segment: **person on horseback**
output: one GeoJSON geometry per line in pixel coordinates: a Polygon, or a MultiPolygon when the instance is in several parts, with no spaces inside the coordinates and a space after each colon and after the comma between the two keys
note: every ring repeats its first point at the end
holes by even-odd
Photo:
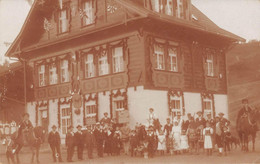
{"type": "Polygon", "coordinates": [[[153,126],[154,124],[154,120],[157,118],[154,112],[154,110],[155,109],[151,108],[149,110],[149,119],[148,117],[149,126],[153,126]]]}
{"type": "Polygon", "coordinates": [[[33,128],[33,126],[30,120],[29,119],[29,115],[30,117],[29,113],[24,113],[23,115],[23,119],[21,123],[20,123],[18,127],[19,127],[18,130],[18,134],[16,138],[17,139],[21,137],[19,136],[21,136],[23,132],[28,132],[29,130],[29,129],[33,128]]]}
{"type": "MultiPolygon", "coordinates": [[[[239,124],[239,120],[243,117],[247,117],[248,116],[248,112],[249,114],[252,110],[248,104],[249,103],[248,99],[243,99],[242,102],[243,106],[239,111],[237,116],[237,120],[236,121],[237,125],[239,124]]],[[[238,127],[240,126],[236,126],[238,127]]]]}

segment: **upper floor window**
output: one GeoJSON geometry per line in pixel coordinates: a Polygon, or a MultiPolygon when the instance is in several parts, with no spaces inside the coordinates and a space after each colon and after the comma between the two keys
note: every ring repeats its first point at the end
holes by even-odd
{"type": "Polygon", "coordinates": [[[109,73],[109,70],[108,57],[107,51],[103,51],[99,56],[98,60],[99,74],[100,75],[105,75],[109,73]]]}
{"type": "Polygon", "coordinates": [[[154,53],[156,57],[156,69],[163,70],[165,69],[165,63],[164,54],[164,50],[163,45],[155,45],[154,48],[154,53]]]}
{"type": "Polygon", "coordinates": [[[168,60],[169,64],[169,70],[174,72],[178,72],[178,68],[177,57],[177,48],[168,48],[169,62],[168,60]]]}
{"type": "Polygon", "coordinates": [[[51,63],[49,67],[49,83],[50,85],[55,84],[57,84],[57,77],[58,79],[57,72],[57,68],[55,63],[51,63]]]}
{"type": "Polygon", "coordinates": [[[120,47],[116,47],[112,49],[113,66],[113,73],[123,72],[124,71],[124,67],[123,52],[123,48],[122,46],[120,47]]]}
{"type": "Polygon", "coordinates": [[[206,64],[205,62],[206,66],[206,72],[207,76],[214,76],[214,58],[213,54],[207,54],[206,59],[206,64]]]}
{"type": "Polygon", "coordinates": [[[95,70],[94,59],[94,55],[92,54],[87,54],[89,55],[85,56],[85,76],[86,78],[90,78],[95,76],[95,70]]]}
{"type": "Polygon", "coordinates": [[[174,15],[174,7],[173,0],[167,0],[165,8],[165,14],[172,16],[174,15]]]}
{"type": "Polygon", "coordinates": [[[177,5],[176,16],[179,18],[184,18],[184,2],[183,1],[185,0],[177,0],[177,5]]]}
{"type": "Polygon", "coordinates": [[[62,11],[61,9],[59,13],[58,32],[60,33],[64,33],[68,31],[68,10],[66,9],[62,9],[62,11]]]}
{"type": "Polygon", "coordinates": [[[41,87],[46,85],[46,74],[45,65],[41,64],[43,65],[39,65],[38,67],[38,71],[39,83],[40,88],[41,87]]]}
{"type": "Polygon", "coordinates": [[[83,26],[89,25],[94,23],[94,0],[85,0],[82,4],[82,11],[83,9],[82,13],[83,11],[82,15],[83,13],[82,18],[82,22],[83,26]]]}
{"type": "Polygon", "coordinates": [[[61,77],[61,83],[68,82],[69,80],[69,72],[68,68],[69,64],[67,59],[63,59],[61,62],[61,75],[60,73],[61,77]]]}

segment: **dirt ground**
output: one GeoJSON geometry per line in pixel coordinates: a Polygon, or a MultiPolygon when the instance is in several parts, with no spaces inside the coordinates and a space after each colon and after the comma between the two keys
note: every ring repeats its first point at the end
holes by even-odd
{"type": "MultiPolygon", "coordinates": [[[[79,164],[98,163],[113,164],[148,163],[159,163],[157,164],[166,163],[201,163],[199,164],[206,163],[260,163],[260,141],[257,141],[257,146],[255,152],[250,152],[246,153],[240,151],[240,148],[234,149],[226,156],[219,157],[215,151],[212,156],[208,157],[202,152],[198,155],[188,155],[190,154],[174,155],[173,156],[167,155],[162,156],[157,154],[154,158],[146,159],[142,157],[132,157],[124,155],[118,156],[106,156],[106,155],[102,158],[98,158],[94,151],[94,159],[89,160],[87,157],[87,150],[84,151],[84,161],[77,161],[77,155],[75,152],[73,159],[74,163],[79,164]]],[[[48,147],[44,147],[45,150],[41,152],[40,156],[40,160],[41,164],[46,164],[53,163],[51,153],[48,147]]],[[[25,148],[20,155],[20,159],[23,164],[30,164],[31,154],[25,148]]],[[[0,154],[0,164],[7,164],[6,158],[4,154],[0,154]]],[[[64,147],[62,150],[62,157],[64,161],[63,163],[67,163],[66,160],[66,151],[64,147]]]]}

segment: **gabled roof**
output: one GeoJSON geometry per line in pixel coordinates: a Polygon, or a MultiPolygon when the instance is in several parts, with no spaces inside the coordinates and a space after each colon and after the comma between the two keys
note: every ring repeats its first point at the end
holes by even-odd
{"type": "MultiPolygon", "coordinates": [[[[234,42],[236,41],[240,41],[244,42],[246,40],[245,39],[238,36],[219,27],[213,22],[205,15],[193,5],[191,7],[191,14],[197,19],[189,21],[162,14],[149,10],[143,7],[139,1],[129,0],[114,0],[130,11],[137,13],[137,14],[141,16],[138,18],[149,18],[154,19],[172,24],[182,26],[203,32],[208,33],[230,39],[234,42]]],[[[13,43],[9,48],[5,55],[9,57],[13,56],[15,51],[17,51],[17,47],[19,47],[19,43],[21,38],[24,33],[25,30],[29,24],[31,16],[32,16],[36,9],[36,5],[38,1],[39,0],[35,0],[23,25],[20,32],[13,43]]],[[[18,52],[19,54],[19,49],[18,52]]]]}

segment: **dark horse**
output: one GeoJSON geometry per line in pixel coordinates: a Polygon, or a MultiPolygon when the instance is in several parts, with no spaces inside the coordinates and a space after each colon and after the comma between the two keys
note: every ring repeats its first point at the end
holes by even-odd
{"type": "Polygon", "coordinates": [[[249,136],[251,136],[252,140],[253,147],[252,150],[255,151],[255,141],[257,130],[257,121],[259,121],[260,119],[260,113],[257,109],[253,110],[247,114],[245,114],[239,118],[237,125],[237,130],[240,140],[242,147],[241,146],[242,151],[246,151],[247,152],[249,151],[248,146],[249,140],[249,136]]]}
{"type": "MultiPolygon", "coordinates": [[[[44,141],[45,136],[45,132],[43,128],[41,126],[37,126],[37,127],[26,130],[23,130],[22,134],[17,138],[15,139],[16,149],[15,151],[17,163],[19,164],[20,162],[19,157],[19,153],[24,146],[29,146],[30,150],[32,151],[32,155],[31,162],[32,164],[34,161],[34,157],[36,154],[36,160],[38,164],[39,162],[39,150],[41,145],[44,141]]],[[[16,132],[16,135],[18,135],[18,132],[16,132]]]]}

